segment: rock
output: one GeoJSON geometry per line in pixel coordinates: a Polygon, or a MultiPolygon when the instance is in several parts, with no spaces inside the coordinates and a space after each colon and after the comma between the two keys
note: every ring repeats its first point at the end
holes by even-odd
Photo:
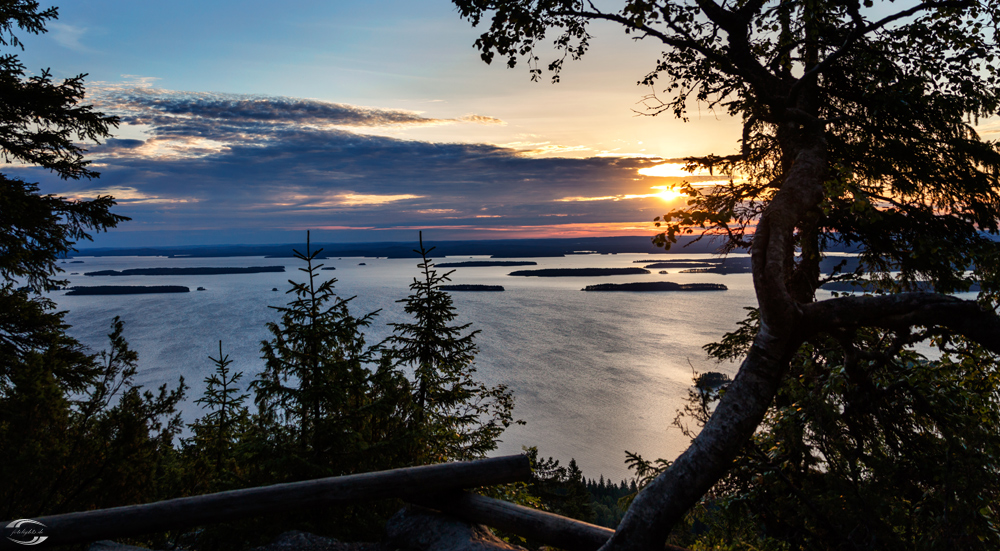
{"type": "Polygon", "coordinates": [[[324,537],[301,531],[289,531],[281,534],[270,544],[253,549],[252,551],[377,551],[383,549],[378,543],[342,543],[335,539],[324,537]]]}
{"type": "Polygon", "coordinates": [[[140,547],[122,544],[109,540],[102,540],[91,543],[88,548],[88,551],[149,551],[148,549],[140,547]]]}
{"type": "Polygon", "coordinates": [[[395,514],[386,524],[387,542],[391,548],[403,551],[524,551],[524,548],[511,545],[499,539],[485,525],[469,524],[437,512],[408,505],[395,514]]]}

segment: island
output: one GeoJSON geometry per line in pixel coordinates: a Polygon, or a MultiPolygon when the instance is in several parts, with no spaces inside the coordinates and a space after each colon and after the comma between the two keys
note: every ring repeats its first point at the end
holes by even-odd
{"type": "Polygon", "coordinates": [[[620,284],[607,283],[587,286],[581,290],[586,291],[639,291],[643,292],[652,291],[727,291],[728,289],[725,285],[713,283],[700,283],[680,284],[672,282],[633,282],[620,284]]]}
{"type": "Polygon", "coordinates": [[[555,268],[553,269],[525,270],[514,271],[507,275],[514,276],[557,277],[589,277],[619,275],[635,275],[650,274],[651,272],[643,268],[555,268]]]}
{"type": "Polygon", "coordinates": [[[531,261],[464,261],[462,262],[447,262],[435,264],[435,267],[446,268],[469,267],[511,266],[530,266],[537,265],[537,262],[531,261]]]}
{"type": "Polygon", "coordinates": [[[336,270],[336,268],[334,267],[323,267],[322,270],[336,270]]]}
{"type": "Polygon", "coordinates": [[[644,265],[649,269],[672,268],[676,269],[685,268],[678,273],[712,273],[717,274],[752,273],[750,257],[726,257],[722,258],[702,260],[690,259],[664,260],[644,265]]]}
{"type": "Polygon", "coordinates": [[[699,268],[695,268],[680,270],[680,273],[711,273],[724,275],[736,273],[752,273],[752,268],[749,266],[734,266],[718,265],[718,266],[699,268]]]}
{"type": "Polygon", "coordinates": [[[643,264],[654,263],[691,263],[702,264],[718,262],[722,260],[718,258],[705,258],[701,259],[687,258],[678,258],[674,259],[670,258],[659,258],[661,259],[656,259],[634,260],[633,263],[639,263],[643,264]]]}
{"type": "Polygon", "coordinates": [[[715,390],[728,385],[732,381],[728,375],[718,372],[709,371],[705,373],[699,374],[695,380],[694,386],[703,391],[715,390]]]}
{"type": "Polygon", "coordinates": [[[194,267],[172,268],[165,267],[157,268],[140,268],[120,270],[104,270],[84,273],[87,276],[120,276],[143,275],[153,276],[166,275],[212,275],[235,274],[270,273],[285,272],[284,266],[259,266],[257,267],[194,267]]]}
{"type": "Polygon", "coordinates": [[[438,288],[445,291],[505,291],[504,287],[499,285],[466,284],[458,284],[454,285],[442,285],[438,288]]]}
{"type": "Polygon", "coordinates": [[[657,263],[646,264],[644,267],[648,269],[671,268],[706,268],[715,266],[715,263],[703,262],[655,262],[657,263]]]}
{"type": "Polygon", "coordinates": [[[185,293],[190,292],[190,288],[183,286],[87,286],[83,287],[71,287],[65,295],[122,295],[145,294],[174,293],[185,293]]]}

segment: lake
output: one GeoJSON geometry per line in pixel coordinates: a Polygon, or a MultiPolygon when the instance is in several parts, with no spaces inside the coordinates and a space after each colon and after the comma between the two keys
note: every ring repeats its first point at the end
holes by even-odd
{"type": "MultiPolygon", "coordinates": [[[[522,446],[537,446],[542,457],[554,456],[564,464],[574,457],[587,478],[629,478],[624,462],[626,449],[649,458],[674,458],[686,447],[687,439],[671,424],[692,383],[692,370],[735,374],[738,365],[708,360],[701,346],[716,341],[744,317],[743,307],[756,305],[750,274],[664,274],[588,277],[514,277],[506,274],[520,269],[636,267],[635,260],[665,258],[669,255],[619,254],[516,259],[536,261],[538,266],[457,268],[451,277],[453,283],[503,285],[506,292],[452,292],[460,322],[479,330],[478,376],[483,382],[508,384],[516,397],[515,417],[527,423],[507,430],[496,454],[519,453],[522,446]],[[724,283],[729,291],[679,292],[581,292],[587,284],[636,282],[724,283]]],[[[270,338],[264,324],[279,319],[276,311],[267,307],[283,305],[290,300],[288,279],[302,281],[301,262],[290,258],[235,257],[213,258],[111,257],[77,257],[82,263],[60,263],[71,285],[182,285],[192,288],[190,293],[119,296],[68,296],[58,290],[50,295],[67,314],[71,334],[95,350],[104,348],[111,321],[116,314],[125,321],[125,336],[139,355],[138,383],[151,387],[175,383],[180,375],[192,387],[181,412],[188,423],[203,413],[194,401],[204,389],[203,378],[214,369],[209,357],[217,354],[219,340],[246,384],[261,370],[260,341],[270,338]],[[286,266],[285,273],[215,275],[87,277],[84,272],[112,269],[211,266],[272,266],[286,266]]],[[[326,259],[321,262],[337,270],[320,272],[323,277],[336,277],[338,295],[358,297],[350,303],[354,315],[382,309],[367,335],[373,343],[391,334],[387,323],[407,321],[400,303],[418,272],[416,259],[354,258],[326,259]]],[[[669,257],[709,259],[711,254],[677,254],[669,257]]],[[[482,259],[486,257],[448,257],[440,262],[482,259]]]]}

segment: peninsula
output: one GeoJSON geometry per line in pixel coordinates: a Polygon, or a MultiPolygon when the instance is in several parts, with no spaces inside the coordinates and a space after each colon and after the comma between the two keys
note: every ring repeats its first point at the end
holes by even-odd
{"type": "Polygon", "coordinates": [[[514,276],[557,277],[589,277],[619,275],[635,275],[650,274],[651,272],[643,268],[556,268],[552,269],[522,270],[512,272],[507,275],[514,276]]]}
{"type": "Polygon", "coordinates": [[[183,286],[85,286],[83,287],[74,287],[70,288],[66,295],[122,295],[145,294],[174,293],[185,293],[190,292],[190,288],[183,286]]]}
{"type": "Polygon", "coordinates": [[[618,284],[608,283],[587,286],[581,290],[586,291],[638,291],[642,292],[653,291],[725,291],[729,289],[723,284],[707,283],[699,283],[681,284],[670,282],[633,282],[631,283],[618,284]]]}
{"type": "Polygon", "coordinates": [[[120,276],[143,275],[153,276],[166,275],[212,275],[235,274],[270,273],[285,272],[284,266],[260,266],[258,267],[194,267],[172,268],[168,267],[152,268],[140,268],[120,270],[104,270],[84,273],[87,276],[120,276]]]}
{"type": "Polygon", "coordinates": [[[440,286],[440,289],[446,291],[505,291],[504,287],[499,285],[464,284],[457,284],[455,285],[444,285],[440,286]]]}
{"type": "Polygon", "coordinates": [[[530,266],[537,265],[537,262],[531,261],[466,261],[462,262],[447,262],[435,264],[435,267],[446,268],[469,267],[480,267],[503,266],[530,266]]]}

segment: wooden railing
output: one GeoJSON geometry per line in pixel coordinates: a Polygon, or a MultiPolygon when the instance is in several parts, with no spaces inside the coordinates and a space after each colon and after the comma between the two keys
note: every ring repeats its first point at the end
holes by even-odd
{"type": "MultiPolygon", "coordinates": [[[[31,519],[44,525],[43,535],[48,539],[33,548],[40,548],[124,537],[233,520],[273,513],[391,498],[400,498],[414,504],[438,510],[461,519],[506,530],[545,544],[573,551],[595,551],[614,533],[610,529],[462,491],[468,488],[531,480],[531,470],[527,456],[516,455],[465,462],[458,462],[407,468],[244,489],[144,504],[42,517],[31,519]]],[[[5,538],[0,538],[0,550],[32,548],[5,538]]],[[[5,527],[12,521],[3,521],[0,527],[5,527]]]]}

